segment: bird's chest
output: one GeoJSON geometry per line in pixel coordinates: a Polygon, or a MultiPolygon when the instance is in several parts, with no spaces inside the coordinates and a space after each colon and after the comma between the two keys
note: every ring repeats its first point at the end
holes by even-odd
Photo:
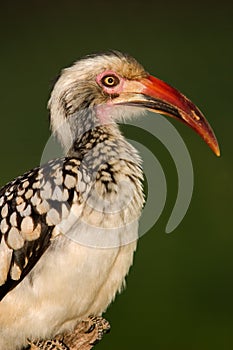
{"type": "Polygon", "coordinates": [[[75,242],[87,247],[104,248],[113,248],[122,246],[130,243],[138,238],[137,227],[144,201],[143,193],[141,183],[142,178],[141,169],[127,160],[121,159],[110,161],[100,164],[97,171],[90,172],[90,166],[87,167],[88,171],[83,167],[80,171],[73,201],[70,207],[69,216],[63,220],[56,228],[56,232],[60,232],[75,242]]]}
{"type": "Polygon", "coordinates": [[[82,183],[85,179],[84,172],[78,183],[77,192],[79,196],[79,202],[73,201],[68,218],[61,223],[56,229],[59,235],[36,267],[40,273],[34,273],[33,287],[42,298],[45,305],[46,321],[53,314],[57,314],[57,319],[65,321],[67,319],[82,319],[91,314],[101,314],[114,298],[116,294],[122,287],[126,276],[133,261],[133,254],[135,250],[138,236],[138,222],[143,202],[142,190],[138,179],[130,176],[132,172],[123,162],[120,168],[115,169],[114,179],[111,172],[104,168],[95,175],[95,181],[82,183]],[[49,304],[52,299],[57,311],[48,313],[49,304]]]}

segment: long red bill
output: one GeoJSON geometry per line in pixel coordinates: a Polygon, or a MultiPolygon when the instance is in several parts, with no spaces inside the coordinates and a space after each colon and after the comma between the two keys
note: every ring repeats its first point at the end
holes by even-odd
{"type": "Polygon", "coordinates": [[[188,125],[200,135],[213,151],[217,156],[220,156],[220,151],[219,147],[218,142],[212,129],[208,122],[199,109],[187,98],[177,90],[171,86],[160,80],[152,76],[147,77],[139,80],[143,87],[140,92],[144,97],[143,105],[148,108],[157,112],[171,116],[176,118],[182,121],[188,125]]]}

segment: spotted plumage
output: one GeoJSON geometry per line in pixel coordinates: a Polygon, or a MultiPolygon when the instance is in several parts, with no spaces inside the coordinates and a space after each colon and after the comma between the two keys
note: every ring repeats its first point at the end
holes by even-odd
{"type": "Polygon", "coordinates": [[[50,244],[53,237],[54,227],[67,217],[69,213],[69,205],[73,205],[74,191],[79,194],[77,187],[78,177],[78,168],[80,164],[80,160],[76,158],[64,158],[62,159],[54,160],[43,166],[26,173],[2,188],[0,194],[0,225],[1,229],[0,236],[0,254],[6,258],[1,258],[0,289],[0,297],[1,299],[27,275],[50,244]]]}

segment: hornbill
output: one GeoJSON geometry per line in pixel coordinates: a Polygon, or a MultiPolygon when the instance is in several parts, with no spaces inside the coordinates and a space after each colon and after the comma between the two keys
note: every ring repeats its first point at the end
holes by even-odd
{"type": "Polygon", "coordinates": [[[101,315],[125,285],[125,278],[133,261],[133,256],[136,249],[138,236],[138,223],[144,201],[144,197],[142,185],[143,175],[140,156],[134,147],[126,141],[119,129],[118,123],[124,119],[137,117],[145,109],[173,117],[185,123],[197,132],[218,156],[220,153],[218,143],[210,126],[200,111],[193,103],[177,90],[164,82],[152,76],[131,56],[117,51],[109,51],[104,53],[89,55],[80,59],[70,67],[63,70],[55,84],[48,104],[51,128],[64,148],[65,156],[51,161],[26,173],[4,186],[0,192],[0,349],[9,350],[20,349],[27,344],[27,339],[44,339],[53,338],[56,334],[71,330],[82,320],[90,315],[101,315]]]}

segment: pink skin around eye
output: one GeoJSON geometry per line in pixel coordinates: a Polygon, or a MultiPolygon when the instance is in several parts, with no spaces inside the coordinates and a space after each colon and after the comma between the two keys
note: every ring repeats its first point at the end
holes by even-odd
{"type": "MultiPolygon", "coordinates": [[[[123,90],[125,81],[126,80],[115,73],[116,72],[109,70],[107,70],[97,76],[96,81],[101,88],[102,88],[104,92],[110,95],[116,94],[120,94],[123,90]],[[113,87],[107,87],[102,84],[101,79],[105,76],[110,76],[112,75],[117,76],[119,80],[119,84],[113,87]]],[[[106,104],[100,105],[96,107],[96,109],[97,115],[101,124],[107,124],[112,122],[111,115],[111,111],[114,106],[111,102],[111,100],[106,104]]]]}
{"type": "Polygon", "coordinates": [[[110,70],[107,70],[101,73],[97,76],[96,81],[98,84],[98,85],[102,87],[103,91],[110,95],[113,94],[119,94],[122,92],[124,85],[125,79],[116,74],[114,71],[110,70]],[[102,84],[101,79],[105,76],[112,76],[110,75],[116,76],[119,80],[119,84],[113,87],[107,87],[102,84]]]}

